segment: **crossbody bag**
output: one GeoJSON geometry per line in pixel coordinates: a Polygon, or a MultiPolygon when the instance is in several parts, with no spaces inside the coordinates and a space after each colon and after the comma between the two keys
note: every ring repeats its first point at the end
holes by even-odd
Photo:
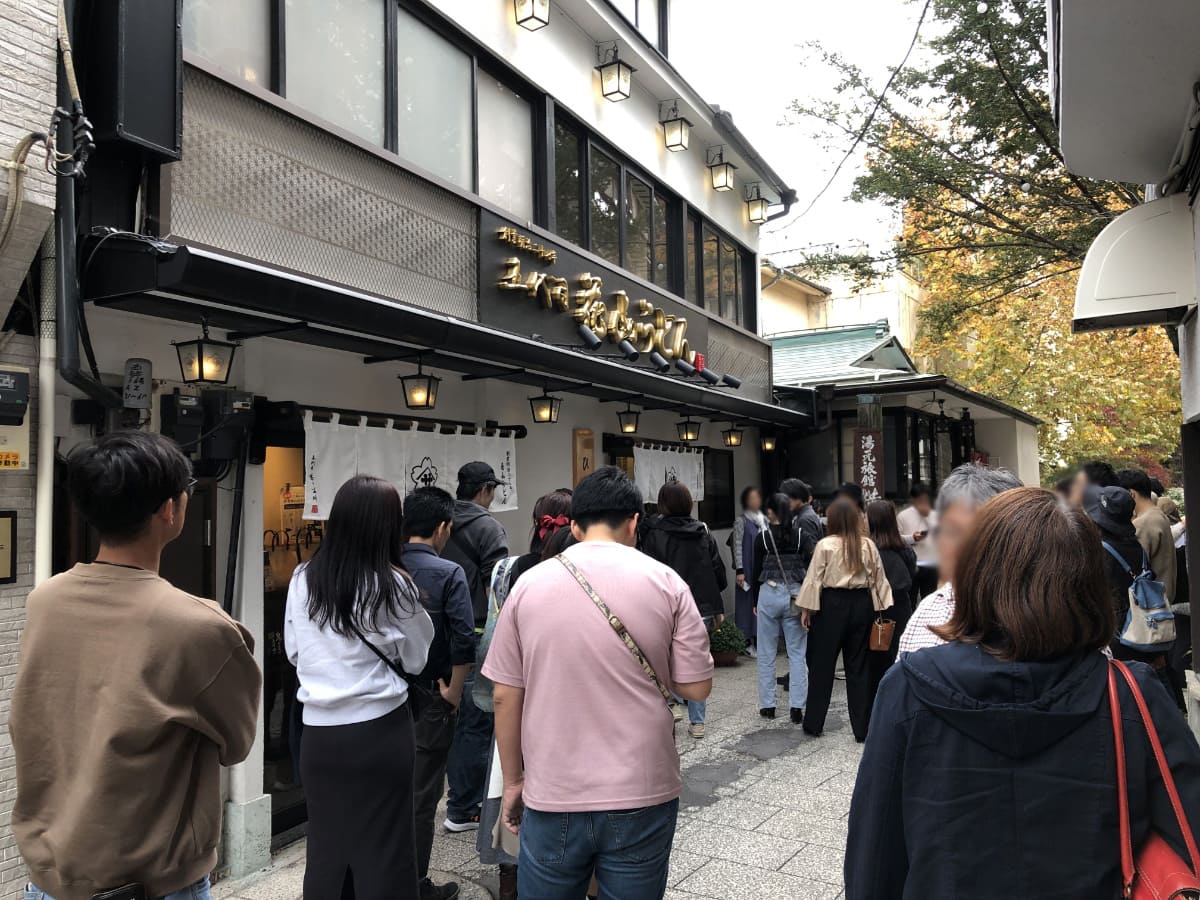
{"type": "Polygon", "coordinates": [[[434,694],[418,676],[409,674],[398,660],[392,660],[377,646],[368,640],[354,623],[350,621],[349,626],[362,643],[367,647],[397,675],[406,683],[408,690],[408,698],[412,715],[414,720],[419,719],[422,713],[434,701],[434,694]]]}
{"type": "Polygon", "coordinates": [[[565,555],[561,554],[555,557],[574,578],[596,607],[604,616],[609,625],[637,661],[648,678],[654,685],[669,707],[674,701],[673,695],[667,686],[660,680],[648,659],[619,617],[614,614],[581,572],[565,555]]]}

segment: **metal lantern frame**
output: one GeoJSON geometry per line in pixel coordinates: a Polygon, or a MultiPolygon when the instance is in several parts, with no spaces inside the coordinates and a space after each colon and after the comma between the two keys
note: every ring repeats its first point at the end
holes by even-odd
{"type": "Polygon", "coordinates": [[[962,449],[962,457],[964,462],[970,462],[976,449],[975,421],[973,420],[967,407],[963,407],[962,416],[960,420],[960,430],[962,449]]]}
{"type": "Polygon", "coordinates": [[[769,200],[761,196],[761,187],[759,183],[755,183],[747,187],[746,204],[749,221],[753,224],[760,225],[765,224],[769,219],[769,200]]]}
{"type": "Polygon", "coordinates": [[[617,413],[620,429],[621,434],[637,434],[640,417],[640,411],[633,409],[631,405],[627,402],[627,409],[623,411],[618,411],[617,413]]]}
{"type": "Polygon", "coordinates": [[[939,413],[935,419],[934,426],[935,434],[951,434],[951,419],[944,413],[944,400],[939,400],[939,413]]]}
{"type": "Polygon", "coordinates": [[[549,25],[550,7],[550,0],[513,0],[514,16],[516,24],[529,31],[536,31],[549,25]]]}
{"type": "Polygon", "coordinates": [[[775,452],[777,446],[777,438],[773,435],[762,435],[760,439],[760,447],[763,453],[775,452]]]}
{"type": "Polygon", "coordinates": [[[710,177],[712,186],[715,191],[723,192],[734,190],[734,172],[738,166],[724,160],[724,146],[709,149],[707,156],[707,166],[710,171],[710,177]]]}
{"type": "Polygon", "coordinates": [[[545,389],[543,394],[538,396],[529,398],[532,418],[535,424],[553,424],[558,422],[561,406],[563,402],[563,398],[550,395],[545,389]]]}
{"type": "Polygon", "coordinates": [[[722,432],[724,446],[729,447],[740,447],[743,441],[744,431],[732,423],[730,423],[730,427],[722,432]]]}
{"type": "Polygon", "coordinates": [[[432,410],[436,408],[441,378],[430,374],[424,373],[422,360],[418,358],[417,372],[412,375],[399,376],[401,381],[407,408],[411,410],[432,410]]]}
{"type": "Polygon", "coordinates": [[[232,371],[232,367],[238,344],[234,342],[216,340],[210,337],[208,321],[204,319],[202,323],[202,337],[188,341],[172,342],[176,349],[183,383],[188,384],[227,384],[232,371]],[[228,355],[223,366],[219,364],[223,357],[221,353],[214,355],[212,350],[227,351],[228,355]]]}
{"type": "Polygon", "coordinates": [[[660,119],[663,129],[665,148],[671,152],[682,152],[688,149],[690,137],[690,130],[693,126],[692,122],[678,113],[678,101],[675,101],[665,116],[660,119]]]}
{"type": "Polygon", "coordinates": [[[696,442],[699,438],[701,423],[693,419],[689,417],[677,423],[677,433],[680,441],[686,443],[696,442]]]}
{"type": "Polygon", "coordinates": [[[608,51],[600,50],[601,63],[595,67],[600,75],[602,95],[611,102],[620,102],[630,98],[632,91],[632,75],[637,69],[620,59],[618,46],[615,42],[608,51]],[[605,62],[604,57],[608,54],[612,54],[605,62]]]}

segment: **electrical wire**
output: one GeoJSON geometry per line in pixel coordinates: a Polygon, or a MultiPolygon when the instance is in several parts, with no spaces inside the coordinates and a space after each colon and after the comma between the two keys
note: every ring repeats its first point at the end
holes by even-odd
{"type": "Polygon", "coordinates": [[[10,159],[1,164],[8,169],[8,189],[3,216],[0,220],[0,256],[15,233],[21,214],[24,185],[24,176],[27,171],[26,160],[33,146],[47,141],[47,135],[39,132],[28,134],[19,141],[10,159]]]}
{"type": "Polygon", "coordinates": [[[222,419],[208,431],[203,433],[197,438],[190,442],[179,445],[181,449],[187,450],[195,447],[230,424],[240,413],[234,413],[222,419]]]}
{"type": "Polygon", "coordinates": [[[926,0],[919,17],[911,42],[900,63],[891,73],[887,81],[878,95],[875,103],[856,135],[852,144],[841,159],[825,184],[800,214],[777,231],[782,232],[807,215],[832,186],[845,165],[865,137],[892,86],[899,74],[905,67],[918,42],[921,29],[933,0],[926,0]]]}

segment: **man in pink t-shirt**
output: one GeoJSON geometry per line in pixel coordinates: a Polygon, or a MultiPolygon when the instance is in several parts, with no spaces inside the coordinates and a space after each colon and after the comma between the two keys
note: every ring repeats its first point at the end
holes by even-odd
{"type": "MultiPolygon", "coordinates": [[[[496,735],[504,781],[503,827],[521,836],[518,894],[535,900],[573,900],[584,895],[594,868],[604,899],[651,900],[664,896],[681,786],[672,712],[658,687],[567,566],[552,560],[525,573],[504,605],[481,673],[495,682],[496,735]]],[[[637,488],[618,468],[601,468],[580,482],[572,500],[572,530],[580,542],[564,554],[629,632],[664,687],[687,700],[704,701],[711,691],[713,669],[707,634],[688,587],[675,572],[634,549],[642,498],[637,488]]]]}

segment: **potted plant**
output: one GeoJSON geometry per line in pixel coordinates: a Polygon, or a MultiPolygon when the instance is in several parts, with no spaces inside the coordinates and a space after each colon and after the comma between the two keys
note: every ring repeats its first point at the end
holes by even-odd
{"type": "Polygon", "coordinates": [[[723,623],[710,634],[710,647],[715,666],[737,666],[738,658],[747,645],[747,641],[743,633],[731,618],[726,618],[723,623]]]}

